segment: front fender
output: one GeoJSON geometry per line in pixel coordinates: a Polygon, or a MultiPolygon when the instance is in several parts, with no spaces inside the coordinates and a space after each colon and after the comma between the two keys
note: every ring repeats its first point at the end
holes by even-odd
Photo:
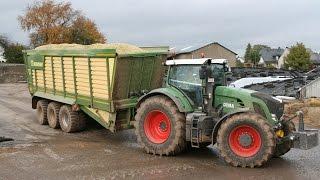
{"type": "Polygon", "coordinates": [[[171,99],[177,106],[180,112],[193,112],[193,109],[191,104],[187,98],[179,91],[173,88],[167,87],[169,88],[161,88],[153,90],[146,94],[142,96],[138,99],[137,108],[138,108],[143,101],[150,97],[158,95],[163,95],[171,99]]]}
{"type": "Polygon", "coordinates": [[[220,118],[217,123],[216,123],[212,132],[212,144],[215,144],[218,131],[222,123],[230,117],[237,114],[248,112],[253,112],[251,111],[247,108],[244,108],[236,111],[234,111],[229,113],[220,118]]]}

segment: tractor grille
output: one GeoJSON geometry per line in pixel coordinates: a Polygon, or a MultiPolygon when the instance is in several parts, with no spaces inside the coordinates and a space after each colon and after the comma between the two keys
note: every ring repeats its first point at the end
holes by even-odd
{"type": "Polygon", "coordinates": [[[270,113],[275,114],[278,119],[280,119],[283,114],[284,110],[284,104],[280,102],[277,100],[273,99],[270,95],[258,92],[256,92],[251,94],[252,97],[258,98],[264,101],[266,104],[270,112],[270,113]]]}

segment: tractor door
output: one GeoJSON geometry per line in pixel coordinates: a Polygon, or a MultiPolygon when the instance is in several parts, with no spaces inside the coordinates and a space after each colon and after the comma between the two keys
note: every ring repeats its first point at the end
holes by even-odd
{"type": "Polygon", "coordinates": [[[195,110],[202,106],[202,91],[201,80],[199,77],[199,73],[200,65],[177,65],[175,66],[171,66],[168,80],[168,84],[177,88],[187,95],[193,102],[195,110]]]}

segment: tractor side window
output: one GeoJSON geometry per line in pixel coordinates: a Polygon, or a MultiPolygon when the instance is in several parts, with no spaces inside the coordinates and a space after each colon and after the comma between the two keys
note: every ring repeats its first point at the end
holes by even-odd
{"type": "Polygon", "coordinates": [[[199,72],[200,66],[190,65],[182,65],[180,66],[172,66],[170,72],[169,80],[169,84],[183,91],[194,103],[196,107],[201,107],[202,101],[202,91],[201,82],[202,82],[199,76],[199,72]]]}

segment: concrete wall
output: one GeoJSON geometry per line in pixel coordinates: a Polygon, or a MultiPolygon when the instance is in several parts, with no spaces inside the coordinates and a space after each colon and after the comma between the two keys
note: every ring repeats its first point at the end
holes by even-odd
{"type": "Polygon", "coordinates": [[[0,83],[14,83],[19,82],[26,81],[26,70],[25,65],[21,64],[5,64],[1,63],[0,66],[0,83]]]}
{"type": "Polygon", "coordinates": [[[235,67],[236,65],[236,54],[235,54],[223,47],[216,43],[214,43],[207,46],[205,46],[201,48],[190,53],[179,54],[175,56],[175,59],[194,59],[201,58],[201,54],[204,53],[205,57],[205,58],[222,59],[227,59],[230,67],[235,67]]]}

